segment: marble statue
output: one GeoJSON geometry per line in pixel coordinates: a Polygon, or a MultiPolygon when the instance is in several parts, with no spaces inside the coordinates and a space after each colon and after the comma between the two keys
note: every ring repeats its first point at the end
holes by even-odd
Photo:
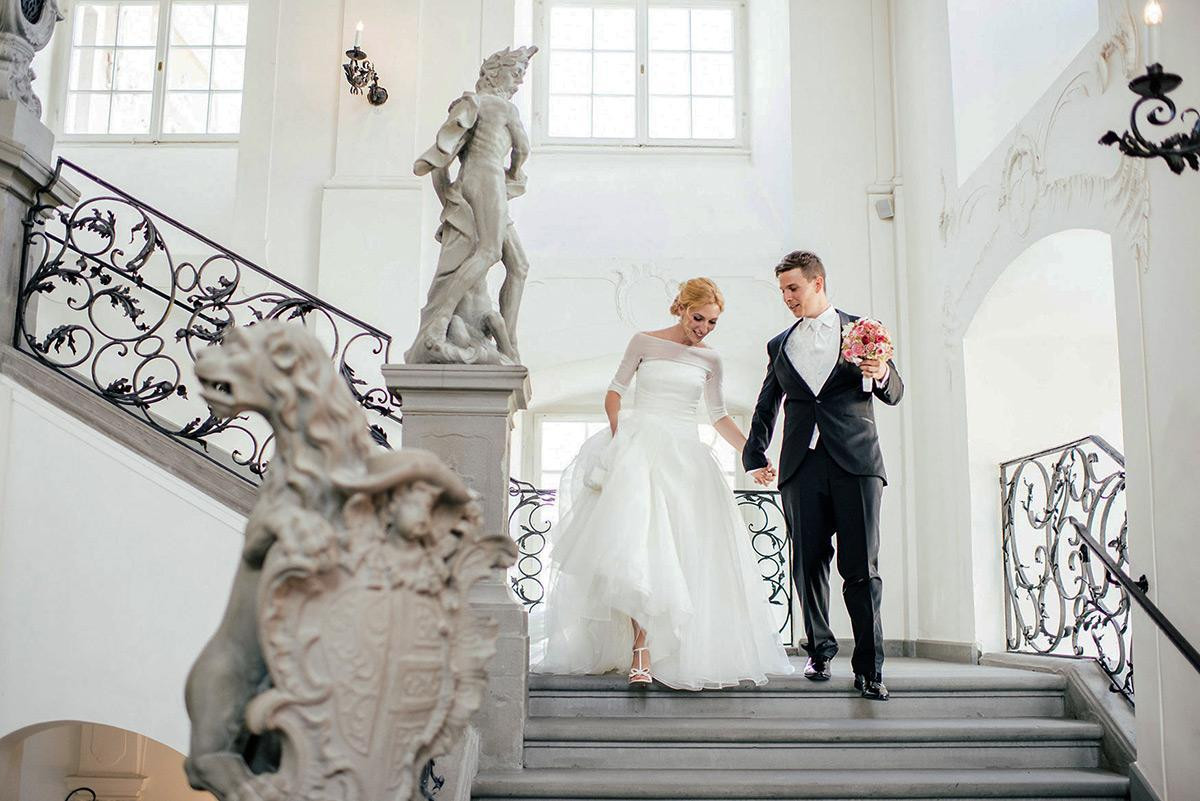
{"type": "Polygon", "coordinates": [[[32,84],[35,77],[31,64],[35,54],[49,43],[56,24],[63,19],[58,0],[0,0],[0,100],[17,100],[37,117],[41,116],[42,104],[33,91],[32,84]]]}
{"type": "Polygon", "coordinates": [[[517,319],[529,263],[508,213],[508,201],[525,193],[526,177],[522,169],[530,151],[529,138],[511,99],[521,83],[536,46],[498,51],[483,62],[474,92],[467,92],[451,104],[447,121],[440,127],[434,145],[415,162],[414,171],[418,176],[429,174],[443,209],[436,238],[441,244],[438,263],[414,343],[404,356],[407,363],[482,364],[519,364],[516,332],[517,319]],[[506,270],[497,309],[487,292],[487,273],[499,261],[506,270]],[[450,176],[456,158],[460,164],[456,176],[450,176]]]}
{"type": "Polygon", "coordinates": [[[191,670],[184,693],[193,731],[185,768],[190,784],[225,801],[403,801],[421,798],[419,773],[430,758],[449,752],[480,705],[486,684],[484,665],[495,650],[495,626],[472,615],[466,597],[470,586],[494,568],[512,565],[516,550],[508,536],[480,534],[478,500],[459,477],[431,452],[417,450],[382,451],[373,446],[364,414],[318,341],[301,326],[271,321],[229,330],[222,345],[201,351],[194,366],[204,397],[218,417],[258,411],[274,429],[275,453],[247,523],[245,541],[224,619],[191,670]]]}

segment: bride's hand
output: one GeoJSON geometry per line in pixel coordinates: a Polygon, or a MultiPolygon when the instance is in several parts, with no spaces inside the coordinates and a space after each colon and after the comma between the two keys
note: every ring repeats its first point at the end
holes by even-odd
{"type": "Polygon", "coordinates": [[[776,471],[772,464],[768,461],[768,465],[753,472],[752,475],[757,484],[764,486],[769,485],[776,477],[776,471]]]}

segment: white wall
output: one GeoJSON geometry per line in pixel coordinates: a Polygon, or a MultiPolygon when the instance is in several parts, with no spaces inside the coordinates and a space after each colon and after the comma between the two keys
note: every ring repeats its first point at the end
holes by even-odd
{"type": "MultiPolygon", "coordinates": [[[[1160,162],[1148,168],[1151,209],[1147,271],[1141,276],[1139,298],[1142,308],[1140,345],[1147,357],[1142,373],[1146,395],[1126,400],[1126,432],[1134,425],[1149,428],[1148,452],[1140,450],[1130,468],[1130,516],[1132,557],[1138,570],[1147,571],[1153,599],[1193,645],[1200,643],[1200,618],[1197,611],[1196,575],[1200,568],[1200,553],[1196,548],[1197,522],[1200,518],[1200,496],[1193,481],[1200,467],[1200,404],[1196,402],[1200,379],[1193,371],[1179,370],[1177,354],[1194,352],[1200,345],[1200,330],[1192,323],[1200,282],[1195,266],[1200,247],[1200,228],[1195,223],[1194,212],[1200,205],[1200,184],[1195,173],[1176,177],[1160,162]]],[[[1195,795],[1200,779],[1200,677],[1142,614],[1134,618],[1137,661],[1139,766],[1166,801],[1181,801],[1195,795]]],[[[1196,31],[1200,31],[1200,4],[1174,2],[1168,6],[1160,53],[1163,64],[1191,79],[1180,92],[1189,106],[1197,104],[1196,76],[1200,76],[1200,53],[1195,46],[1196,31]]]]}
{"type": "Polygon", "coordinates": [[[958,184],[965,182],[1099,30],[1098,0],[1007,0],[1003,4],[981,3],[977,0],[947,0],[949,41],[954,100],[958,184]]]}
{"type": "Polygon", "coordinates": [[[964,369],[970,473],[970,499],[975,599],[975,636],[985,652],[1005,650],[998,464],[1090,435],[1099,435],[1119,450],[1123,449],[1118,348],[1110,235],[1098,231],[1070,230],[1049,236],[1031,245],[996,280],[971,322],[964,339],[964,369]]]}
{"type": "Polygon", "coordinates": [[[0,660],[0,737],[40,723],[75,720],[104,723],[144,734],[180,752],[187,750],[189,728],[183,704],[183,687],[188,670],[221,617],[241,548],[243,520],[235,513],[4,379],[0,388],[0,607],[9,611],[0,620],[0,653],[19,657],[0,660]]]}
{"type": "MultiPolygon", "coordinates": [[[[977,638],[974,609],[962,601],[973,596],[970,493],[964,337],[988,290],[1009,264],[1037,240],[1065,229],[1088,228],[1110,234],[1120,363],[1122,422],[1128,479],[1129,541],[1134,574],[1148,573],[1152,597],[1195,643],[1200,633],[1195,615],[1194,577],[1200,565],[1193,543],[1200,498],[1189,487],[1198,465],[1195,444],[1200,433],[1194,375],[1176,370],[1174,354],[1195,349],[1196,329],[1179,323],[1200,292],[1192,265],[1200,244],[1192,216],[1200,195],[1194,176],[1175,177],[1162,164],[1128,159],[1094,143],[1108,128],[1124,129],[1134,97],[1124,84],[1140,70],[1138,2],[1101,1],[1101,29],[961,187],[955,188],[953,97],[948,74],[950,36],[944,0],[920,0],[906,5],[896,31],[903,170],[907,179],[904,204],[908,262],[913,265],[909,287],[914,359],[910,373],[927,392],[915,407],[914,435],[920,578],[918,629],[922,636],[958,640],[977,638]]],[[[1156,634],[1147,618],[1136,612],[1133,625],[1138,701],[1138,768],[1166,801],[1190,798],[1200,779],[1194,755],[1200,740],[1200,680],[1156,634]]],[[[1200,26],[1200,6],[1172,3],[1163,37],[1163,60],[1185,75],[1200,74],[1200,55],[1190,43],[1200,26]]],[[[1023,41],[1013,40],[1007,57],[1020,60],[1023,41]]]]}

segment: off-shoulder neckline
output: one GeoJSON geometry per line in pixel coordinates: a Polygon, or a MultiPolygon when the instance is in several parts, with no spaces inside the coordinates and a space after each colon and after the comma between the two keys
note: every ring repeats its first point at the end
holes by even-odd
{"type": "Polygon", "coordinates": [[[642,331],[637,334],[649,338],[659,341],[673,344],[686,349],[694,349],[715,352],[713,349],[706,345],[688,345],[664,338],[656,336],[648,332],[642,331]]]}

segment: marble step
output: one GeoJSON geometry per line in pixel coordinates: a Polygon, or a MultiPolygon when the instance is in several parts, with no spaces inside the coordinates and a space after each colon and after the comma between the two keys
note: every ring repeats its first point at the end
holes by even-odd
{"type": "Polygon", "coordinates": [[[816,801],[820,799],[865,799],[888,801],[992,799],[1106,801],[1126,798],[1129,780],[1119,774],[1093,769],[919,770],[766,770],[732,769],[718,770],[632,769],[622,768],[610,770],[578,769],[528,769],[521,771],[484,771],[476,778],[471,797],[477,801],[552,799],[563,801],[682,799],[689,801],[715,801],[719,799],[764,799],[816,801]]]}
{"type": "Polygon", "coordinates": [[[661,768],[684,769],[851,769],[866,765],[882,769],[1015,768],[1093,768],[1099,765],[1102,728],[1094,723],[1050,718],[830,720],[665,718],[631,718],[604,716],[585,718],[558,717],[530,719],[526,731],[525,764],[527,768],[661,768]]]}
{"type": "Polygon", "coordinates": [[[716,691],[689,692],[672,690],[658,685],[643,689],[630,689],[622,675],[584,676],[531,675],[530,680],[530,715],[541,717],[614,716],[618,717],[785,718],[845,719],[1061,717],[1064,713],[1065,678],[1059,675],[997,668],[958,666],[956,670],[909,669],[885,676],[892,698],[887,704],[865,700],[853,689],[851,676],[836,674],[829,682],[811,682],[800,676],[776,677],[762,687],[744,686],[716,691]]]}

